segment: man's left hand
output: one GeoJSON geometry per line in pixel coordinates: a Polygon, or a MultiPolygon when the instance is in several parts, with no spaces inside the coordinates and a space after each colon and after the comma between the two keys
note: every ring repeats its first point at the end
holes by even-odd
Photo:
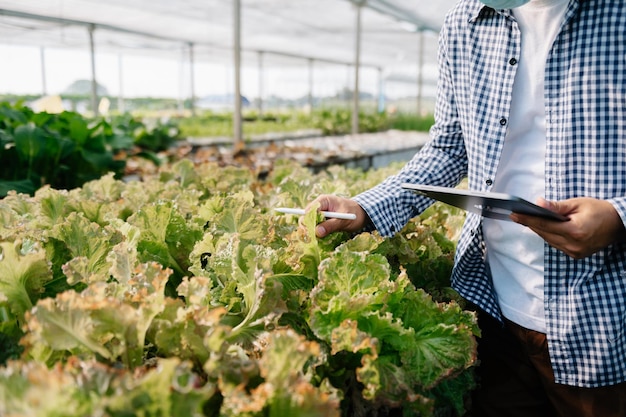
{"type": "Polygon", "coordinates": [[[569,221],[560,222],[539,217],[514,213],[509,216],[514,221],[530,228],[552,246],[562,251],[572,258],[580,259],[588,256],[614,243],[626,240],[626,230],[622,221],[612,204],[607,201],[583,197],[559,201],[548,201],[541,198],[537,200],[538,205],[561,214],[569,218],[569,221]]]}

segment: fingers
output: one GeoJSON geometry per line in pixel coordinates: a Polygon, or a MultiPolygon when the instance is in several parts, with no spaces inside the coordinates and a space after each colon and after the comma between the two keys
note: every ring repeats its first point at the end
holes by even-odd
{"type": "Polygon", "coordinates": [[[332,195],[321,195],[307,205],[306,210],[309,210],[319,204],[319,211],[332,211],[346,213],[352,213],[357,216],[355,220],[348,220],[332,218],[327,219],[317,225],[316,230],[316,235],[321,238],[326,236],[332,233],[341,231],[354,232],[361,230],[364,226],[367,216],[358,203],[350,199],[332,195]]]}
{"type": "Polygon", "coordinates": [[[552,246],[562,251],[572,258],[580,259],[590,255],[620,240],[624,235],[624,226],[615,209],[609,202],[590,198],[576,198],[557,202],[540,199],[536,204],[569,217],[570,221],[564,222],[552,221],[536,217],[517,214],[511,215],[511,219],[530,228],[552,246]]]}
{"type": "Polygon", "coordinates": [[[341,220],[337,219],[329,219],[321,223],[316,226],[316,235],[321,238],[326,236],[332,233],[342,230],[341,220]]]}

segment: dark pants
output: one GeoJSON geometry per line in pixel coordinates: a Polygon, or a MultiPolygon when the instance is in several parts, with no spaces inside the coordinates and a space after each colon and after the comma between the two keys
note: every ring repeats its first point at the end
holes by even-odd
{"type": "Polygon", "coordinates": [[[479,313],[479,323],[482,335],[478,342],[478,387],[472,399],[471,417],[626,417],[626,383],[612,386],[596,388],[584,388],[555,384],[549,358],[545,334],[526,329],[507,321],[504,326],[485,313],[479,313]]]}

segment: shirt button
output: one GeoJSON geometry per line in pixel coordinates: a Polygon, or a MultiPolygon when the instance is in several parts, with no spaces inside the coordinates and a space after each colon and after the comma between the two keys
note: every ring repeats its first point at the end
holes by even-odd
{"type": "Polygon", "coordinates": [[[517,62],[518,62],[516,58],[512,58],[509,60],[509,64],[513,66],[517,64],[517,62]]]}
{"type": "Polygon", "coordinates": [[[507,119],[505,118],[501,118],[499,122],[501,124],[499,125],[505,126],[507,123],[507,119]]]}
{"type": "Polygon", "coordinates": [[[485,182],[487,186],[489,186],[493,185],[493,180],[491,179],[487,179],[485,182]]]}

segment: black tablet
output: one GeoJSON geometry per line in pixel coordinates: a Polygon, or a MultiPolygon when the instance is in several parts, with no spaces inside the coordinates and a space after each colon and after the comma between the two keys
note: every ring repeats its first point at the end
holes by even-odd
{"type": "Polygon", "coordinates": [[[552,220],[563,221],[569,220],[568,218],[560,214],[539,206],[521,198],[502,193],[482,192],[454,188],[415,184],[403,183],[402,187],[428,197],[486,217],[503,220],[510,220],[509,215],[513,212],[547,218],[552,220]]]}

